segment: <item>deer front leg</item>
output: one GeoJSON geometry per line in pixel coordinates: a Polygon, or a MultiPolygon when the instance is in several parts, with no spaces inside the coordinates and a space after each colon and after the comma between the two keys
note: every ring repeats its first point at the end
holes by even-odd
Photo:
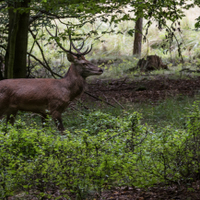
{"type": "Polygon", "coordinates": [[[45,113],[40,113],[41,115],[42,127],[44,128],[46,125],[47,118],[47,114],[45,113]]]}
{"type": "Polygon", "coordinates": [[[10,123],[13,127],[15,120],[15,119],[17,112],[18,111],[14,111],[8,114],[7,115],[6,124],[10,123]]]}
{"type": "Polygon", "coordinates": [[[52,114],[52,116],[59,131],[62,132],[65,130],[62,122],[61,113],[57,111],[54,111],[52,114]]]}

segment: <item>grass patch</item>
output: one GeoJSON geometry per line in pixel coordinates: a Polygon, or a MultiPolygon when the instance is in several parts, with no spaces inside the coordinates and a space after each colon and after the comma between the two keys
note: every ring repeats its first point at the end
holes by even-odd
{"type": "Polygon", "coordinates": [[[177,128],[182,128],[184,125],[186,116],[189,114],[189,110],[193,109],[192,108],[193,103],[195,99],[184,96],[178,96],[174,98],[168,98],[164,100],[160,101],[156,103],[148,104],[147,103],[135,104],[132,109],[136,110],[142,113],[144,123],[146,123],[155,127],[163,127],[169,125],[170,125],[177,128]]]}
{"type": "MultiPolygon", "coordinates": [[[[123,104],[125,110],[118,106],[115,108],[108,106],[104,104],[86,104],[92,110],[88,111],[86,110],[82,113],[89,113],[95,110],[100,110],[103,112],[108,113],[113,116],[117,117],[121,115],[125,112],[132,113],[136,111],[142,114],[142,124],[148,123],[147,124],[152,126],[156,129],[160,127],[164,127],[169,125],[175,128],[184,128],[187,116],[190,114],[190,111],[193,107],[194,101],[199,100],[199,96],[195,96],[194,98],[186,96],[178,95],[173,98],[167,98],[158,102],[132,103],[123,104]]],[[[81,117],[81,112],[76,110],[69,109],[64,114],[63,118],[65,123],[65,127],[70,130],[71,130],[77,127],[80,127],[82,118],[81,117]]]]}
{"type": "MultiPolygon", "coordinates": [[[[177,97],[171,98],[166,98],[165,100],[161,100],[157,102],[133,103],[123,104],[125,110],[118,106],[115,108],[108,106],[104,104],[94,103],[87,103],[83,104],[88,107],[90,110],[83,109],[82,105],[77,104],[72,108],[68,108],[63,114],[63,122],[64,126],[67,130],[71,131],[75,129],[84,128],[83,120],[82,115],[88,114],[94,111],[101,111],[107,113],[112,116],[118,117],[125,112],[132,113],[136,111],[142,114],[142,122],[143,124],[147,123],[155,128],[164,127],[169,125],[175,128],[183,128],[185,125],[186,117],[190,114],[190,110],[192,109],[194,101],[199,100],[199,96],[195,96],[194,98],[189,97],[180,95],[175,96],[177,97]]],[[[31,113],[22,112],[17,116],[16,120],[18,124],[23,122],[23,126],[32,127],[37,126],[42,128],[41,119],[39,115],[31,113]]],[[[50,115],[48,120],[47,125],[51,130],[57,131],[54,122],[50,115]]],[[[5,123],[5,119],[3,119],[1,123],[5,123]]]]}
{"type": "MultiPolygon", "coordinates": [[[[192,97],[177,95],[176,97],[164,99],[157,102],[152,102],[132,103],[123,104],[125,110],[118,106],[115,108],[108,106],[104,104],[87,104],[87,107],[91,108],[91,111],[84,111],[89,113],[94,110],[101,110],[101,111],[117,117],[123,114],[123,112],[127,112],[132,113],[136,111],[142,114],[142,122],[155,127],[162,127],[170,125],[176,128],[184,128],[186,118],[189,114],[193,106],[194,101],[199,100],[199,96],[192,97]]],[[[70,124],[79,126],[81,121],[80,115],[80,111],[72,110],[69,109],[68,112],[65,112],[64,117],[66,123],[66,127],[70,127],[70,124]]]]}

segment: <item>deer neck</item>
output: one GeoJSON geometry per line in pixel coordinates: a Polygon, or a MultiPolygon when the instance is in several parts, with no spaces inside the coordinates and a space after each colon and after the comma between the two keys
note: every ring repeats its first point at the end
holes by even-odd
{"type": "Polygon", "coordinates": [[[72,64],[69,69],[64,78],[62,79],[66,82],[67,88],[69,91],[70,101],[77,97],[77,96],[81,95],[81,94],[84,90],[86,86],[86,82],[85,78],[81,76],[81,75],[73,64],[72,64]]]}

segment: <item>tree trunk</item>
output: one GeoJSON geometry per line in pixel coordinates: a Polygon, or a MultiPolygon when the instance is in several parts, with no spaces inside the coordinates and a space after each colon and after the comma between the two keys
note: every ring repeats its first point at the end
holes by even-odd
{"type": "Polygon", "coordinates": [[[138,55],[139,57],[141,56],[142,44],[142,36],[143,22],[143,18],[138,18],[135,25],[135,35],[134,42],[133,51],[133,55],[138,55]]]}
{"type": "Polygon", "coordinates": [[[29,15],[29,11],[25,8],[28,8],[30,0],[25,0],[22,2],[18,2],[11,5],[9,11],[9,29],[8,44],[5,59],[5,78],[21,78],[26,77],[26,57],[27,51],[28,37],[29,15]],[[19,10],[14,10],[17,9],[19,10]]]}
{"type": "Polygon", "coordinates": [[[13,72],[15,56],[15,51],[17,35],[18,27],[19,16],[18,12],[14,12],[14,8],[10,8],[8,12],[9,12],[9,27],[8,44],[5,59],[6,59],[5,66],[5,78],[13,78],[13,72]]]}
{"type": "Polygon", "coordinates": [[[3,78],[3,73],[2,72],[4,64],[2,63],[4,63],[4,59],[3,56],[0,55],[0,80],[3,80],[4,76],[3,78]]]}

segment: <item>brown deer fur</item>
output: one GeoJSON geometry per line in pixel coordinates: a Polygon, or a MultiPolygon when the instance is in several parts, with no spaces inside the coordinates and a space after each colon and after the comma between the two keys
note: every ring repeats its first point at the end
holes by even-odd
{"type": "Polygon", "coordinates": [[[46,111],[48,110],[52,116],[55,121],[57,126],[60,131],[64,131],[61,115],[62,113],[73,99],[81,94],[84,90],[86,83],[85,78],[91,75],[99,75],[103,73],[103,70],[93,64],[85,59],[84,56],[75,56],[71,54],[68,54],[68,60],[72,63],[69,69],[64,78],[60,79],[9,79],[0,81],[0,119],[5,115],[7,116],[7,121],[14,125],[14,120],[16,115],[18,111],[30,111],[35,113],[39,113],[44,120],[46,117],[46,111]]]}

